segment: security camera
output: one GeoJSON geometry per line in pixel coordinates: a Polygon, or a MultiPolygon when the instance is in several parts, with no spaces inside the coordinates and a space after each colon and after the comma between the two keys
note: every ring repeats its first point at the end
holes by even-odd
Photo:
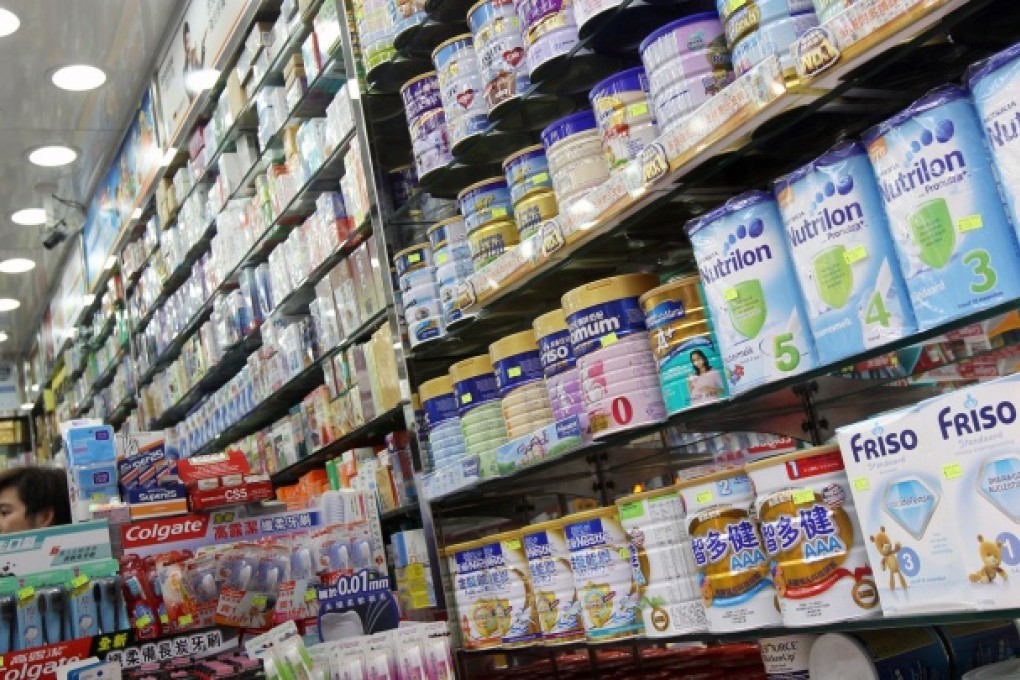
{"type": "Polygon", "coordinates": [[[67,234],[61,225],[56,225],[55,227],[47,232],[43,240],[43,245],[46,250],[52,250],[58,246],[67,239],[67,234]]]}
{"type": "Polygon", "coordinates": [[[75,201],[62,198],[53,193],[54,185],[40,185],[37,189],[44,194],[44,204],[47,220],[47,227],[44,233],[43,246],[48,250],[52,250],[84,228],[87,213],[84,205],[75,201]]]}

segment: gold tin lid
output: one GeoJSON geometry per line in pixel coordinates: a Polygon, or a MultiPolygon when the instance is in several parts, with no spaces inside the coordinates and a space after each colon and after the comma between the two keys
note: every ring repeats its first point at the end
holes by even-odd
{"type": "Polygon", "coordinates": [[[562,308],[556,308],[534,319],[533,324],[533,328],[537,338],[543,338],[560,331],[564,331],[568,329],[564,312],[562,308]]]}
{"type": "Polygon", "coordinates": [[[639,297],[659,285],[658,277],[651,274],[637,273],[616,276],[598,280],[573,289],[562,296],[561,303],[565,314],[569,316],[579,311],[605,302],[632,297],[639,297]]]}
{"type": "Polygon", "coordinates": [[[394,254],[394,260],[419,252],[431,252],[431,245],[428,243],[419,243],[399,251],[394,254]]]}
{"type": "Polygon", "coordinates": [[[591,519],[611,517],[618,518],[618,508],[614,505],[597,508],[572,514],[561,519],[563,527],[576,523],[591,519]]]}
{"type": "Polygon", "coordinates": [[[747,463],[744,467],[745,471],[757,470],[763,468],[811,457],[822,455],[827,455],[840,450],[838,444],[830,444],[791,452],[786,454],[782,454],[747,463]]]}
{"type": "Polygon", "coordinates": [[[459,222],[463,222],[464,218],[459,214],[452,217],[441,220],[437,222],[426,230],[426,235],[429,236],[437,230],[449,224],[459,222]]]}
{"type": "Polygon", "coordinates": [[[473,240],[477,240],[493,234],[500,233],[514,237],[503,240],[505,245],[517,245],[519,241],[516,221],[511,217],[500,217],[484,223],[479,227],[468,234],[469,241],[473,240]]]}
{"type": "Polygon", "coordinates": [[[691,275],[661,285],[640,296],[639,303],[646,313],[662,302],[668,300],[681,300],[685,310],[704,309],[698,288],[700,277],[696,275],[691,275]]]}
{"type": "Polygon", "coordinates": [[[489,354],[492,362],[499,361],[508,357],[531,351],[537,351],[538,348],[536,336],[534,330],[529,329],[505,337],[493,343],[489,347],[489,354]]]}
{"type": "Polygon", "coordinates": [[[437,71],[429,71],[413,78],[405,82],[400,88],[401,94],[406,89],[415,83],[430,78],[437,78],[438,76],[437,71]]]}
{"type": "Polygon", "coordinates": [[[421,410],[422,404],[421,400],[419,396],[418,392],[412,392],[411,397],[411,401],[413,410],[417,411],[421,410]]]}
{"type": "Polygon", "coordinates": [[[442,375],[422,383],[419,387],[419,393],[423,402],[436,398],[443,395],[453,393],[453,388],[451,379],[449,375],[442,375]]]}
{"type": "Polygon", "coordinates": [[[544,146],[541,144],[537,144],[532,146],[526,147],[512,154],[505,159],[502,164],[503,169],[506,171],[507,167],[518,158],[526,154],[532,153],[536,151],[542,151],[544,154],[544,146]]]}
{"type": "Polygon", "coordinates": [[[490,358],[488,354],[483,354],[460,361],[451,365],[449,369],[449,376],[454,383],[480,376],[493,373],[490,358]]]}
{"type": "Polygon", "coordinates": [[[501,184],[506,186],[506,182],[505,177],[491,177],[475,183],[460,191],[457,195],[457,201],[460,202],[463,198],[465,196],[474,191],[485,187],[491,184],[501,184]]]}

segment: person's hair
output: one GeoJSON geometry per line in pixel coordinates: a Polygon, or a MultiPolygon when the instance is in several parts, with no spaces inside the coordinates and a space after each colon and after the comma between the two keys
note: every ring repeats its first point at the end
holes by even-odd
{"type": "Polygon", "coordinates": [[[26,515],[33,516],[48,509],[53,509],[53,526],[70,524],[72,521],[66,471],[55,468],[33,467],[19,467],[0,473],[0,492],[11,487],[16,488],[19,497],[26,508],[26,515]]]}
{"type": "Polygon", "coordinates": [[[190,34],[190,28],[189,24],[186,20],[183,24],[182,35],[182,40],[186,40],[186,39],[190,34]]]}
{"type": "Polygon", "coordinates": [[[699,350],[693,350],[690,354],[690,361],[697,375],[701,375],[703,369],[706,373],[710,368],[707,357],[703,351],[699,350]],[[702,369],[697,366],[694,361],[695,355],[699,356],[704,363],[704,368],[702,369]]]}

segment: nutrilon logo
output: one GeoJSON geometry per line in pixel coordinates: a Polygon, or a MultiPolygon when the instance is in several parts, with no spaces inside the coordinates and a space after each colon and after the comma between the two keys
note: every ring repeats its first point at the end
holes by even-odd
{"type": "Polygon", "coordinates": [[[1002,147],[1016,141],[1020,135],[1020,109],[1014,111],[1013,115],[1003,122],[997,119],[990,125],[986,126],[988,136],[996,147],[1002,147]]]}
{"type": "Polygon", "coordinates": [[[877,423],[870,433],[874,436],[868,437],[860,433],[854,435],[851,439],[851,452],[855,461],[859,463],[863,459],[870,460],[917,449],[918,443],[918,435],[910,428],[899,432],[887,432],[877,423]]]}
{"type": "Polygon", "coordinates": [[[955,129],[952,120],[944,119],[936,124],[934,131],[925,129],[920,133],[919,138],[911,142],[910,150],[906,155],[905,160],[908,165],[912,163],[909,170],[899,172],[895,178],[882,180],[881,187],[884,198],[888,202],[921,188],[949,174],[957,172],[966,167],[966,160],[961,149],[957,149],[933,158],[921,157],[914,160],[917,154],[930,147],[936,142],[946,144],[954,137],[955,129]]]}
{"type": "Polygon", "coordinates": [[[758,239],[764,234],[765,228],[763,220],[756,218],[746,225],[739,225],[727,238],[723,248],[723,253],[720,258],[708,266],[699,267],[702,277],[707,284],[726,277],[743,269],[772,259],[773,255],[770,247],[767,243],[756,246],[749,239],[758,239]]]}
{"type": "Polygon", "coordinates": [[[968,395],[964,403],[965,410],[960,412],[954,412],[952,407],[947,407],[938,412],[939,431],[943,440],[948,440],[951,436],[960,437],[990,430],[1002,425],[1013,424],[1017,418],[1017,410],[1013,403],[1008,401],[1002,401],[995,404],[980,406],[978,401],[972,395],[968,395]]]}
{"type": "Polygon", "coordinates": [[[806,218],[800,226],[795,226],[787,230],[790,243],[795,247],[802,245],[819,236],[824,235],[831,231],[863,220],[863,209],[860,203],[855,201],[840,206],[836,203],[855,189],[852,176],[839,177],[836,182],[827,181],[822,189],[816,193],[807,212],[811,217],[806,218]]]}

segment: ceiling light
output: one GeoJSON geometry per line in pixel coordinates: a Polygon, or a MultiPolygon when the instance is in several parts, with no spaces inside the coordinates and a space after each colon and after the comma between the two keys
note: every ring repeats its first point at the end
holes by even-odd
{"type": "Polygon", "coordinates": [[[161,167],[165,167],[171,165],[176,157],[177,151],[176,147],[169,147],[164,154],[160,163],[161,167]]]}
{"type": "Polygon", "coordinates": [[[54,72],[51,78],[54,85],[62,89],[70,91],[85,91],[97,88],[106,83],[106,74],[100,69],[90,65],[78,64],[63,67],[54,72]]]}
{"type": "Polygon", "coordinates": [[[116,258],[110,255],[105,262],[103,269],[108,270],[112,269],[117,263],[116,258]]]}
{"type": "Polygon", "coordinates": [[[70,147],[59,145],[40,146],[32,151],[28,154],[28,160],[35,165],[43,167],[58,167],[72,163],[78,156],[77,151],[70,147]]]}
{"type": "Polygon", "coordinates": [[[36,383],[31,386],[31,390],[34,391],[38,391],[39,389],[39,384],[36,383]]]}
{"type": "Polygon", "coordinates": [[[132,211],[131,219],[137,220],[141,218],[142,214],[142,208],[138,207],[140,208],[135,208],[133,212],[132,211]]]}
{"type": "Polygon", "coordinates": [[[21,409],[24,410],[30,411],[34,408],[34,404],[32,403],[25,403],[21,404],[21,409]]]}
{"type": "Polygon", "coordinates": [[[30,271],[36,267],[36,264],[33,260],[25,258],[14,258],[0,261],[0,272],[11,274],[22,273],[30,271]]]}
{"type": "Polygon", "coordinates": [[[196,93],[211,89],[215,86],[220,76],[220,71],[215,69],[201,69],[187,74],[185,78],[185,87],[189,92],[196,93]]]}
{"type": "Polygon", "coordinates": [[[21,301],[11,298],[0,298],[0,312],[13,311],[21,306],[21,301]]]}
{"type": "Polygon", "coordinates": [[[4,8],[0,8],[0,37],[5,37],[12,34],[17,31],[20,26],[20,20],[14,13],[4,8]]]}
{"type": "Polygon", "coordinates": [[[8,335],[6,332],[0,331],[0,342],[4,342],[8,339],[8,335]]]}
{"type": "Polygon", "coordinates": [[[85,293],[85,297],[82,298],[82,303],[83,301],[86,305],[90,305],[96,301],[96,296],[91,293],[85,293]]]}
{"type": "Polygon", "coordinates": [[[34,226],[41,225],[46,223],[46,213],[44,209],[40,208],[26,208],[15,212],[11,216],[11,220],[17,224],[25,226],[34,226]]]}

